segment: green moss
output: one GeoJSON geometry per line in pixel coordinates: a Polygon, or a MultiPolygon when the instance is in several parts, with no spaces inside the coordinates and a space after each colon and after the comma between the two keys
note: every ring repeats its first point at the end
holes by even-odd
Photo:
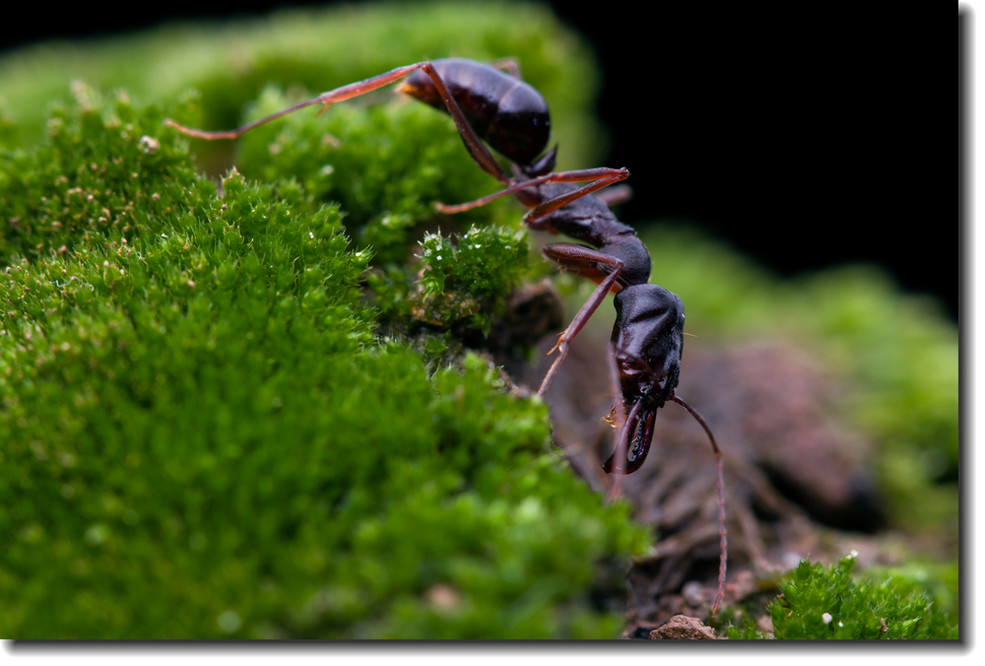
{"type": "Polygon", "coordinates": [[[770,606],[775,639],[842,639],[857,640],[890,639],[958,639],[958,629],[924,592],[914,588],[912,581],[892,577],[880,580],[867,577],[857,581],[851,577],[856,559],[850,555],[831,567],[803,562],[787,576],[781,586],[782,596],[770,606]]]}
{"type": "Polygon", "coordinates": [[[420,260],[423,266],[420,282],[420,292],[416,299],[416,318],[445,327],[453,327],[462,323],[471,328],[487,332],[497,305],[502,306],[504,298],[519,284],[524,274],[528,252],[526,238],[521,232],[495,228],[482,228],[472,227],[455,243],[450,239],[439,234],[429,234],[422,240],[420,260]]]}
{"type": "MultiPolygon", "coordinates": [[[[78,83],[73,98],[45,120],[46,138],[32,144],[33,127],[19,125],[0,161],[0,296],[0,535],[0,636],[20,638],[200,638],[245,637],[549,638],[617,636],[622,619],[596,601],[609,584],[603,573],[649,548],[648,531],[630,522],[627,505],[602,503],[551,450],[546,406],[510,396],[487,361],[465,353],[454,366],[434,361],[447,346],[443,335],[406,341],[379,336],[382,314],[400,315],[400,294],[436,294],[438,285],[476,288],[470,297],[493,309],[519,275],[480,269],[521,258],[526,247],[492,207],[464,219],[476,227],[448,249],[460,255],[457,264],[422,269],[407,253],[421,241],[425,253],[448,240],[417,229],[433,222],[433,198],[460,202],[489,192],[496,184],[475,172],[446,118],[431,110],[393,105],[325,115],[340,146],[329,155],[302,144],[296,154],[269,148],[297,129],[313,138],[326,131],[313,114],[242,142],[242,171],[228,171],[217,188],[192,161],[188,140],[162,125],[164,116],[212,118],[215,110],[188,95],[132,105],[123,93],[104,103],[99,89],[78,83]]],[[[548,71],[550,60],[538,49],[571,43],[543,12],[528,8],[536,37],[517,26],[515,42],[481,37],[515,8],[483,5],[443,32],[467,34],[479,53],[502,49],[520,56],[527,72],[548,71]]],[[[454,50],[439,37],[453,10],[431,4],[416,12],[389,8],[318,14],[340,36],[344,16],[374,26],[358,43],[368,56],[383,35],[427,24],[438,56],[454,50]]],[[[187,46],[187,34],[153,34],[145,51],[129,44],[90,49],[86,62],[105,63],[105,53],[130,53],[133,78],[147,51],[161,57],[164,39],[187,46]]],[[[280,56],[257,25],[244,56],[266,79],[280,56]]],[[[203,78],[157,81],[165,90],[229,82],[241,96],[248,86],[221,64],[203,78]]],[[[337,80],[353,80],[399,63],[358,59],[352,50],[337,80]]],[[[229,47],[222,29],[194,50],[197,57],[229,47]]],[[[237,97],[212,90],[198,98],[230,101],[237,97]]],[[[136,88],[148,96],[148,67],[136,88]]]]}

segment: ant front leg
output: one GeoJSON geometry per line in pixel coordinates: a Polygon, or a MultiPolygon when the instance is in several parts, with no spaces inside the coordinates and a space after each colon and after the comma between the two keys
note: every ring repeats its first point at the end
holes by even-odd
{"type": "Polygon", "coordinates": [[[571,272],[591,278],[598,282],[598,286],[565,330],[549,353],[556,350],[558,354],[548,371],[537,392],[538,396],[543,397],[549,388],[560,366],[567,354],[571,341],[581,331],[607,295],[615,286],[623,267],[623,262],[614,256],[584,246],[568,243],[558,243],[546,246],[543,251],[546,256],[571,272]]]}

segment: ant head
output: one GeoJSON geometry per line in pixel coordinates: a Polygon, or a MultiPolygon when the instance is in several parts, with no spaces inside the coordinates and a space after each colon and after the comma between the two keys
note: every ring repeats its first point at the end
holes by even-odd
{"type": "Polygon", "coordinates": [[[683,342],[684,308],[682,302],[676,295],[657,285],[646,284],[626,286],[616,294],[614,301],[617,314],[611,340],[624,400],[628,410],[634,402],[643,402],[645,406],[658,409],[672,396],[678,382],[683,342]]]}
{"type": "MultiPolygon", "coordinates": [[[[617,316],[611,339],[612,351],[618,374],[625,411],[627,416],[620,447],[625,451],[626,459],[624,464],[615,463],[618,470],[630,474],[642,465],[652,439],[656,412],[673,396],[678,383],[683,342],[684,311],[682,302],[676,295],[656,285],[644,284],[625,287],[617,293],[614,300],[617,316]]],[[[615,454],[603,466],[606,472],[612,472],[615,454]]]]}

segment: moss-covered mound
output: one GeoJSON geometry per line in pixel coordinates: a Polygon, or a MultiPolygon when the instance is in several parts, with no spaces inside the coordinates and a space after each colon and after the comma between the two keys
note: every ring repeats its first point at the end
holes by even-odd
{"type": "MultiPolygon", "coordinates": [[[[417,285],[418,263],[406,261],[432,217],[434,200],[461,201],[486,193],[496,185],[475,169],[445,117],[421,105],[339,108],[319,119],[293,119],[243,141],[241,166],[214,184],[191,157],[200,148],[164,125],[165,115],[204,125],[238,123],[237,108],[278,72],[323,89],[432,54],[519,55],[528,75],[549,71],[571,39],[541,11],[529,10],[530,23],[516,22],[516,10],[491,5],[454,15],[444,6],[284,16],[236,30],[163,31],[141,39],[83,48],[79,62],[97,85],[73,84],[73,99],[45,116],[42,139],[8,100],[7,146],[0,162],[0,471],[0,636],[16,638],[189,638],[254,637],[545,638],[617,636],[622,626],[618,608],[605,603],[629,557],[648,548],[647,530],[629,523],[626,505],[604,505],[551,450],[545,405],[509,396],[489,362],[465,353],[452,367],[443,333],[412,343],[380,335],[382,319],[407,312],[406,295],[473,286],[476,304],[459,317],[479,330],[520,276],[476,247],[526,252],[514,220],[499,226],[492,207],[465,220],[482,224],[449,249],[458,259],[445,269],[438,260],[417,285]],[[153,65],[169,60],[190,63],[157,77],[153,65]],[[307,123],[306,139],[290,134],[307,123]],[[319,49],[303,45],[318,33],[319,49]],[[378,44],[402,43],[382,54],[378,44]],[[129,94],[105,90],[126,84],[129,94]]],[[[30,70],[31,54],[14,54],[5,66],[30,70]]],[[[426,252],[440,252],[449,232],[425,241],[426,252]]],[[[272,88],[260,104],[281,104],[282,96],[272,88]]],[[[65,58],[76,46],[40,58],[65,58]]]]}

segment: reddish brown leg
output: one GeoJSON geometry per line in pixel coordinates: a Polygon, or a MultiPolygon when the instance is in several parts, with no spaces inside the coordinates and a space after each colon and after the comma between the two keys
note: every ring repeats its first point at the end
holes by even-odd
{"type": "Polygon", "coordinates": [[[227,131],[207,131],[185,127],[170,119],[165,120],[165,124],[175,128],[187,135],[207,140],[234,139],[256,127],[308,106],[320,104],[325,108],[334,103],[344,101],[389,85],[420,69],[430,77],[454,122],[469,153],[478,166],[505,185],[512,182],[474,131],[438,73],[430,62],[424,61],[392,69],[385,73],[360,81],[348,84],[303,101],[260,119],[227,131]]]}
{"type": "Polygon", "coordinates": [[[386,73],[340,87],[303,101],[253,122],[241,126],[233,130],[223,131],[206,131],[185,127],[170,119],[165,120],[165,124],[175,128],[187,135],[208,140],[227,139],[235,139],[253,128],[281,117],[299,109],[316,104],[327,106],[333,103],[343,101],[376,90],[392,83],[430,63],[422,62],[393,69],[386,73]]]}
{"type": "Polygon", "coordinates": [[[547,373],[537,393],[541,398],[545,395],[568,351],[571,342],[582,329],[613,287],[623,267],[623,263],[613,256],[579,245],[564,243],[559,243],[544,247],[544,254],[561,265],[569,267],[574,272],[584,275],[604,276],[591,296],[581,308],[567,328],[560,336],[551,352],[557,350],[558,354],[547,373]],[[593,268],[599,264],[611,267],[611,271],[606,276],[603,271],[593,268]]]}
{"type": "Polygon", "coordinates": [[[498,198],[526,189],[549,183],[567,182],[572,183],[591,181],[588,185],[543,202],[525,214],[524,221],[528,223],[532,220],[547,214],[581,197],[623,180],[629,176],[629,170],[602,167],[553,173],[531,179],[517,182],[511,181],[508,187],[500,191],[474,201],[460,204],[450,205],[439,203],[435,206],[442,212],[450,214],[459,213],[485,205],[498,198]]]}
{"type": "Polygon", "coordinates": [[[629,185],[623,184],[610,187],[604,191],[599,192],[595,196],[609,207],[632,200],[633,193],[632,189],[629,185]]]}
{"type": "Polygon", "coordinates": [[[467,120],[461,108],[451,95],[444,82],[433,67],[430,62],[419,63],[421,68],[432,80],[456,126],[469,154],[479,167],[505,185],[513,182],[501,168],[487,147],[482,142],[467,120]]]}
{"type": "Polygon", "coordinates": [[[582,182],[592,179],[596,179],[580,188],[545,201],[526,213],[523,218],[526,223],[548,214],[586,195],[628,178],[629,172],[626,168],[617,169],[605,167],[598,168],[548,174],[546,182],[582,182]]]}

